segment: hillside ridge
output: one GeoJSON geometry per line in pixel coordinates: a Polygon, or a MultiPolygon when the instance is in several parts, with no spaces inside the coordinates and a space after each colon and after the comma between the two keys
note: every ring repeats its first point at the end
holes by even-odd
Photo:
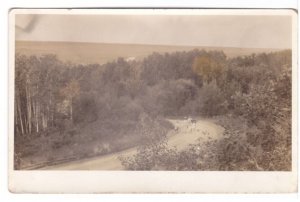
{"type": "Polygon", "coordinates": [[[281,49],[253,48],[223,47],[195,46],[178,46],[166,45],[132,44],[110,43],[101,43],[79,42],[65,42],[31,41],[16,41],[15,48],[17,54],[32,55],[56,54],[58,58],[64,62],[68,62],[80,64],[96,64],[94,63],[102,64],[113,61],[120,57],[130,60],[141,60],[154,52],[163,53],[168,53],[180,51],[189,51],[195,49],[210,51],[216,50],[217,51],[223,51],[229,58],[257,53],[278,51],[281,49]]]}

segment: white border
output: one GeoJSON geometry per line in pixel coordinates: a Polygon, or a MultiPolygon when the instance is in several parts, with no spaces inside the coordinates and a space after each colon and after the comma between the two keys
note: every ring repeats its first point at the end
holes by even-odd
{"type": "Polygon", "coordinates": [[[208,0],[204,1],[194,0],[138,0],[104,0],[99,3],[98,1],[90,0],[86,0],[83,2],[80,0],[67,0],[53,1],[19,0],[11,0],[8,4],[10,8],[13,7],[42,8],[41,7],[61,8],[63,7],[67,8],[74,7],[124,7],[151,7],[186,8],[290,8],[297,9],[298,5],[297,0],[243,0],[208,0]]]}
{"type": "Polygon", "coordinates": [[[15,8],[17,9],[11,9],[9,13],[11,17],[16,14],[40,14],[63,15],[255,15],[253,16],[262,15],[271,15],[282,16],[280,15],[294,16],[296,19],[296,12],[291,9],[190,9],[188,8],[184,9],[180,9],[172,8],[174,9],[156,8],[151,8],[147,9],[139,8],[127,8],[117,9],[105,8],[101,9],[97,8],[83,9],[68,9],[64,8],[58,9],[21,9],[15,8]]]}
{"type": "MultiPolygon", "coordinates": [[[[199,172],[195,171],[191,172],[161,171],[157,172],[153,171],[134,172],[130,171],[14,171],[12,168],[13,157],[12,153],[13,145],[13,111],[14,67],[14,26],[10,27],[10,43],[9,94],[10,102],[9,108],[10,122],[9,133],[10,137],[9,146],[9,189],[14,192],[33,193],[121,193],[134,193],[138,192],[157,193],[165,192],[170,193],[189,193],[193,192],[200,193],[264,193],[295,192],[297,189],[297,87],[297,16],[293,10],[198,10],[160,10],[156,9],[146,10],[67,10],[63,9],[61,10],[26,10],[26,14],[31,13],[71,14],[104,14],[145,14],[150,15],[157,14],[161,15],[168,14],[178,14],[183,15],[187,13],[197,15],[234,15],[291,15],[293,19],[293,77],[293,119],[292,123],[293,127],[293,157],[292,172],[199,172]]],[[[23,10],[12,10],[10,14],[10,24],[14,25],[14,14],[23,13],[23,10]]]]}

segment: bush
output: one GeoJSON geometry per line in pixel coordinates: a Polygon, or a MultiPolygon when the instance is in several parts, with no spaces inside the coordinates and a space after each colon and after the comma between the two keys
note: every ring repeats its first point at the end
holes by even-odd
{"type": "Polygon", "coordinates": [[[73,113],[74,113],[73,117],[74,123],[87,122],[87,123],[95,121],[98,117],[98,113],[96,104],[94,96],[90,93],[82,93],[74,102],[73,113]]]}
{"type": "Polygon", "coordinates": [[[205,116],[212,116],[217,115],[224,114],[227,112],[228,108],[228,102],[225,98],[223,94],[216,84],[215,82],[212,82],[208,84],[203,86],[199,91],[198,96],[198,101],[200,108],[200,112],[205,116]]]}
{"type": "Polygon", "coordinates": [[[137,152],[138,153],[131,157],[125,157],[123,156],[119,157],[124,167],[129,170],[201,170],[201,161],[198,159],[201,154],[197,153],[194,147],[190,147],[189,149],[182,151],[178,151],[174,148],[170,148],[165,141],[161,141],[154,144],[148,144],[144,146],[138,148],[137,152]]]}

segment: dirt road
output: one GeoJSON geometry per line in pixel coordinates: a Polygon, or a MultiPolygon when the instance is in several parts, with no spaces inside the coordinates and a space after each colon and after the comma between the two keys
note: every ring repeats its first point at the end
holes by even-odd
{"type": "MultiPolygon", "coordinates": [[[[198,142],[204,143],[208,141],[212,141],[221,137],[224,129],[221,126],[217,125],[211,121],[202,119],[195,122],[188,120],[176,120],[172,119],[168,120],[175,126],[175,129],[171,131],[168,135],[168,145],[171,147],[175,147],[179,150],[186,148],[190,144],[194,144],[198,142]]],[[[41,169],[48,170],[122,170],[124,169],[118,157],[121,155],[125,156],[129,156],[135,154],[137,148],[132,148],[130,149],[115,153],[97,157],[82,160],[74,161],[58,165],[52,166],[48,166],[41,169]]]]}

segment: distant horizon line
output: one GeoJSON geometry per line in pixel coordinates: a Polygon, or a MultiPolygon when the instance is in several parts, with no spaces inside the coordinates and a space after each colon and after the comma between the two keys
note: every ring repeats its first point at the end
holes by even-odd
{"type": "Polygon", "coordinates": [[[244,47],[226,46],[218,46],[200,45],[187,45],[175,44],[177,45],[171,44],[155,44],[143,43],[145,44],[139,43],[128,43],[110,42],[102,42],[76,41],[54,41],[48,40],[50,41],[36,40],[37,41],[29,40],[15,40],[15,42],[40,42],[45,43],[49,42],[56,43],[77,43],[96,44],[111,44],[130,45],[136,45],[140,46],[144,45],[155,46],[164,46],[183,47],[198,47],[217,48],[227,48],[246,49],[265,49],[284,50],[292,50],[292,48],[280,48],[268,47],[244,47]]]}

